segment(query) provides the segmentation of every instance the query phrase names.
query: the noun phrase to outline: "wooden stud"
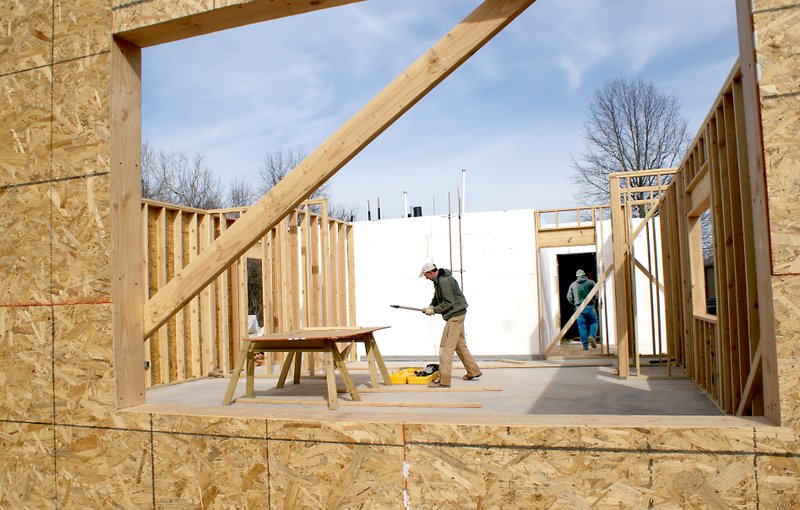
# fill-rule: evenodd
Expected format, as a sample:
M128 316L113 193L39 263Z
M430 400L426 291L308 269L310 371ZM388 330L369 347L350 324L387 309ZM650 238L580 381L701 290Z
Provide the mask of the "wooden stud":
M356 309L355 263L354 252L353 227L350 225L346 227L347 253L348 303L348 317L347 326L357 326Z
M176 380L182 380L186 379L186 346L185 313L186 307L177 313L175 317L174 339L176 356L175 359ZM171 224L172 230L172 258L173 262L172 269L172 276L178 273L182 270L184 264L183 229L183 212L179 209L176 210Z
M142 342L146 337L142 313L145 300L146 284L143 280L142 223L140 155L141 141L141 49L121 39L114 37L111 46L111 88L114 92L111 99L111 174L112 188L110 201L112 238L112 328L114 343L115 400L117 408L125 408L145 403L144 389L146 384L144 365L145 358Z
M201 329L201 320L200 316L201 312L200 299L195 297L189 302L190 323L189 321L190 334L192 377L199 377L203 376L202 365ZM188 259L190 263L199 255L199 232L198 215L195 211L190 217L188 229L189 241L188 239L189 251Z
M764 408L764 415L775 423L781 423L780 396L778 384L777 353L775 338L775 319L772 295L772 273L771 250L763 145L761 129L760 107L755 50L752 6L750 0L736 0L736 10L740 53L742 84L742 103L744 107L742 117L748 149L746 170L749 176L750 190L750 197L752 208L755 271L758 290L760 341L759 346L762 350L762 369Z
M142 267L140 268L142 281L143 303L149 298L150 292L150 285L149 268L150 264L149 243L150 238L148 224L149 226L149 206L145 203L142 207L141 220L141 235L143 243L141 248L142 254ZM152 353L153 345L153 341L152 337L147 337L144 343L144 355L146 382L146 387L150 387L153 383L153 370L152 366L153 360Z

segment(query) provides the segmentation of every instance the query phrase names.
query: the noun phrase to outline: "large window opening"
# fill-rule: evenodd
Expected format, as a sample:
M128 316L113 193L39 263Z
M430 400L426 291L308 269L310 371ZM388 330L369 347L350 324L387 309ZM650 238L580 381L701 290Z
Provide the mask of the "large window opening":
M478 128L463 130L469 133L463 133L457 129L449 129L450 126L442 120L446 117L456 118L456 121L463 125L483 127L487 129L491 129L497 126L500 120L491 115L499 113L508 113L512 107L518 106L510 104L516 100L512 99L508 104L500 105L479 105L471 103L468 96L462 94L458 86L463 86L466 81L474 81L484 83L484 87L489 87L495 77L491 72L486 80L472 80L472 77L479 76L487 70L481 67L481 63L485 64L491 61L490 57L484 57L483 61L479 58L475 61L478 63L470 67L466 67L472 75L460 78L455 78L453 88L447 89L449 93L446 98L443 92L438 92L440 98L445 102L440 105L421 103L422 109L429 115L436 119L440 123L434 123L430 118L416 117L412 115L397 124L405 137L401 136L393 136L389 133L374 146L364 152L366 157L360 163L372 168L374 176L374 168L382 166L375 163L380 162L387 164L386 162L391 160L392 164L388 166L388 171L384 173L391 175L403 175L404 179L418 180L429 183L431 176L430 172L425 172L424 165L418 165L419 161L415 161L413 155L413 151L403 150L398 152L397 147L413 147L415 138L412 135L421 133L420 127L430 122L436 124L434 129L440 132L458 133L452 136L460 137L469 134L473 147L475 138L481 138ZM502 173L491 169L502 168L503 172L508 171L512 175L518 176L523 173L518 166L522 164L530 165L532 161L537 161L537 167L545 168L549 166L547 161L528 157L534 154L547 153L547 150L542 150L548 145L552 146L552 140L535 136L537 133L537 128L527 131L520 131L521 122L516 121L508 123L511 129L518 133L512 138L518 141L521 137L529 140L540 139L539 145L529 144L510 144L516 147L520 145L524 146L521 153L514 153L502 149L507 146L501 143L503 138L507 138L508 134L500 131L490 138L486 140L487 143L481 145L492 150L484 150L485 154L477 154L473 152L466 151L466 153L477 159L480 163L477 167L485 170L484 180L473 185L476 187L470 189L479 189L488 195L492 194L490 186L484 184L489 181L496 181L500 183L514 182L518 184L514 186L503 185L505 196L507 199L507 203L514 204L514 199L508 193L508 188L515 188L516 191L537 188L541 188L547 190L549 186L533 185L527 185L514 179L503 179ZM342 105L342 109L324 117L323 121L317 121L326 129L321 129L319 133L332 131L332 126L340 124L342 119L347 117L348 114L355 110L357 105L363 102L363 98L351 98L345 101L337 100L329 101L326 106L321 108L323 111L333 103ZM194 137L188 133L179 134L175 139L189 140L193 138L199 139L202 145L210 146L214 144L219 140L225 137L223 129L217 132L212 131L200 133ZM131 143L135 146L141 146L141 141L139 138L141 131L138 126L134 126L127 124L120 120L120 122L115 128L114 138L118 140L118 134L127 132L131 139ZM559 260L559 268L558 285L561 286L574 279L574 268L577 263L565 261ZM432 160L436 161L438 167L443 168L447 167L450 163L457 160L462 157L465 149L461 148L459 153L461 156L457 157L453 154L441 155L445 153L440 153L435 156L429 153L423 157L427 160ZM128 336L124 341L126 346L135 348L136 343L139 339L136 338L136 333L141 331L142 328L140 324L138 328L121 328L118 332L121 336ZM353 180L342 179L343 184L341 189L363 190L366 181L362 178L357 177ZM201 118L204 114L204 110L201 106L195 109L197 110L187 111L182 114L178 114L179 117L187 117L190 122L196 123L202 120ZM126 176L126 181L122 183L123 189L120 189L116 183L117 193L121 196L129 193L133 186L137 186L141 183L134 181L130 176ZM430 200L432 205L431 211L436 212L437 208L436 204L442 204L447 201L441 196L432 196L424 197L424 193L420 190L419 195L423 197L419 201ZM386 196L391 194L391 192L402 187L398 184L399 180L389 184L387 188L382 188L389 190L380 192L368 191L370 197L379 194ZM120 219L121 222L134 219L140 223L142 219L139 211L135 211L131 208L126 210L127 216ZM574 92L579 89L585 92L587 84L581 80L581 76L573 75L572 78L576 80L571 83L577 88L571 90ZM129 97L124 99L135 102L138 91L135 83L130 83L128 87L121 90L130 92L133 98ZM576 131L574 128L565 130L553 129L551 127L546 130L549 133L567 133L572 139L576 138ZM200 95L195 96L196 106L217 102L214 98L204 97ZM386 149L390 143L394 143L394 154L399 154L400 156L388 159L385 153L380 153L380 149ZM290 75L287 81L293 83L294 88L293 92L297 92L302 88L304 93L309 93L313 87L301 87L296 84L302 80L292 80ZM481 205L481 197L473 199L471 194L469 204L477 209L490 207L494 206ZM552 176L555 172L538 172L538 181L545 181ZM239 277L239 283L244 282L247 287L247 273L249 273L245 262L243 273ZM131 162L130 153L120 154L118 160L132 163L135 168L136 162ZM310 147L323 142L321 134L316 139L306 138L305 140L309 142ZM233 281L229 279L226 283L224 288L231 293L237 292L233 285ZM279 148L283 148L289 145L296 147L298 145L288 143L293 140L291 137L282 142L278 142ZM120 299L115 301L118 305L126 301L136 307L138 299ZM225 358L232 362L234 361L235 355L232 351L228 351ZM218 119L218 123L222 125L231 125L230 119ZM505 157L512 158L519 163L511 164L508 159L496 159L501 154ZM218 301L209 301L208 307L218 306L219 294L214 298ZM465 103L471 106L462 110L458 110L455 105ZM433 143L430 150L442 149L442 144ZM318 65L325 66L319 61L306 62L311 67ZM442 113L458 111L464 116L454 115L445 115ZM292 320L290 316L293 312L288 308L283 311L288 316L287 320ZM285 122L286 126L292 128L296 125L303 125L293 122ZM397 73L397 69L392 67L387 74L391 76ZM141 372L141 365L137 368L135 363L129 363L130 367ZM144 101L145 115L146 117L150 102ZM404 208L399 211L398 216L406 216L407 210ZM227 72L217 69L213 72L227 76ZM298 98L300 103L303 103L303 98L309 98L301 93ZM572 264L572 269L569 270L573 275L568 277L566 268ZM570 100L570 104L574 104L579 103L573 95ZM542 105L525 104L533 110ZM271 106L274 109L280 110L281 104L276 103ZM526 205L530 203L531 198L529 195L524 197ZM194 149L187 149L178 143L178 150L187 150L191 151ZM553 86L549 93L556 94L556 90L559 86ZM219 343L213 348L221 350L223 349L222 343ZM526 27L520 31L515 33L528 33L531 31L524 32L531 27ZM476 92L480 95L485 95L485 89L480 89ZM132 54L137 52L135 50L123 44ZM256 124L251 124L251 131L257 131ZM566 293L559 287L559 296L563 296ZM369 181L370 185L379 185L378 181ZM363 196L353 200L356 201L365 201ZM561 313L561 319L563 322L567 313ZM559 184L548 189L561 189ZM369 92L373 93L380 87L376 86ZM308 83L313 85L318 82L312 79ZM143 76L143 80L148 81L147 72ZM126 333L121 333L123 329L127 332L133 331L133 335ZM530 98L532 95L524 91L523 94ZM268 322L265 316L262 320L262 324ZM323 242L320 240L311 240L310 243L319 242ZM471 287L471 292L481 292L475 290L475 287ZM291 282L283 282L282 285L291 285ZM528 84L531 85L539 82L534 80ZM597 267L596 260L590 267ZM299 138L303 135L295 134L294 138ZM133 272L136 268L132 266L128 268ZM497 55L490 52L490 56L495 58ZM117 129L122 125L126 126L125 129ZM459 200L459 206L465 203L461 200ZM192 81L187 74L187 82ZM438 93L433 93L431 97L436 97ZM135 356L130 359L136 361L137 357ZM119 111L123 108L115 108L115 111ZM256 155L253 159L257 159L261 155ZM135 234L131 239L137 240ZM709 81L714 81L715 78L709 78ZM328 229L330 236L333 230ZM181 63L180 59L172 59ZM546 197L546 201L554 198ZM301 127L295 133L305 128ZM550 204L544 201L544 205L550 205ZM330 244L328 250L333 250ZM320 282L320 285L325 285L325 282ZM273 68L280 69L280 65ZM123 71L123 78L127 77ZM370 94L364 95L368 99ZM599 275L592 275L597 279ZM548 94L543 94L544 97L548 97ZM461 165L457 164L459 171ZM242 300L247 302L250 298ZM135 394L139 389L134 389ZM131 59L136 60L135 55ZM403 66L399 66L401 72ZM319 106L321 103L313 103ZM384 205L387 201L384 197ZM314 274L314 270L312 266L312 274ZM262 299L262 307L265 306ZM562 309L564 309L563 303L561 303ZM124 230L120 228L117 232ZM309 111L315 108L308 108ZM236 133L241 133L241 131L236 131ZM135 180L139 180L138 175ZM288 231L286 235L291 235ZM563 270L566 274L561 274ZM364 45L363 41L359 44ZM316 80L320 77L315 76ZM256 85L255 89L260 88ZM292 72L297 69L291 69ZM579 118L580 114L575 116ZM169 332L166 337L169 338ZM237 95L232 93L231 96ZM160 104L162 107L165 103ZM415 170L407 170L411 168ZM120 401L124 401L123 397ZM209 66L213 69L214 66ZM376 82L381 80L376 79ZM131 224L136 224L135 221ZM487 121L489 118L491 122Z

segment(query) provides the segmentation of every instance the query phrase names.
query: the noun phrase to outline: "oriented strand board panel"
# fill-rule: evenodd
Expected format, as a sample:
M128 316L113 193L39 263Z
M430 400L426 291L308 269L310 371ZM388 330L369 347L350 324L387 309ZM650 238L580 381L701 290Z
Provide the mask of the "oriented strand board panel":
M51 189L52 229L53 235L52 242L53 262L52 273L53 297L54 303L109 303L111 293L111 255L110 206L111 176L107 174L98 176L53 182Z
M51 174L50 136L51 126L50 120L51 94L51 68L40 68L0 77L0 126L0 186L19 184L48 180ZM0 63L6 61L0 51ZM12 47L16 45L6 45L1 47Z
M800 3L795 0L792 5L780 10L758 11L754 14L754 23L757 36L758 63L760 72L760 92L762 96L782 95L800 92L800 73L796 72L800 64L800 19Z
M0 368L0 419L47 423L53 423L52 364L52 328L50 307L28 307L26 308L0 308Z
M110 168L110 120L107 113L110 106L110 54L106 53L53 65L53 97L54 101L53 116L53 178L57 179L92 174L107 173Z
M522 425L499 426L495 425L433 424L405 424L406 440L410 443L428 443L483 446L522 446L546 448L620 449L655 450L667 452L729 452L754 453L753 427L726 428L669 427L622 427L576 426L550 427ZM670 421L678 421L671 417Z
M797 0L752 0L753 10L757 12L769 9L773 9L790 6L797 5Z
M208 416L170 415L161 415L155 414L153 418L153 431L177 434L184 434L207 435L267 440L267 421L263 418L237 418Z
M113 427L146 430L150 429L150 416L142 413L120 413L115 411L115 384L113 368L113 342L111 334L111 304L101 305L71 305L54 307L55 319L55 381L56 423L96 427Z
M759 456L757 460L759 494L759 501L761 508L778 509L795 509L800 508L800 492L798 488L798 479L800 479L800 456L787 457L782 455L776 456Z
M0 216L0 231L3 235L0 248L0 305L22 306L28 304L50 303L51 258L50 217L50 184L32 185L0 189L0 211L5 211Z
M113 8L113 32L117 33L168 21L207 11L214 8L214 0L156 0L144 2L131 2L127 0L112 0Z
M782 424L800 429L800 361L800 305L797 300L800 295L800 276L796 275L773 277L773 294L776 323L777 363L780 392Z
M56 455L58 464L57 481L57 502L59 508L153 508L153 482L152 478L150 432L144 432L108 429L56 426Z
M653 505L649 508L673 507L678 508L757 508L758 496L754 455L737 455L717 454L715 455L659 455L649 456Z
M800 273L800 221L796 221L800 214L800 203L797 199L800 188L800 123L800 94L784 97L766 99L762 101L762 120L764 132L765 161L769 199L769 216L772 248L773 274Z
M53 453L53 429L51 425L5 422L0 422L0 508L52 508L55 497L55 483Z
M768 428L759 428L755 430L755 435L756 449L758 453L779 455L788 453L795 454L800 454L800 429L795 429L788 427L770 427Z
M54 2L54 35L53 50L55 62L64 61L84 56L108 52L110 50L112 13L110 9L111 0L64 0Z
M353 443L391 445L398 445L403 443L403 434L402 425L398 423L354 423L335 421L289 420L270 419L268 423L268 435L270 439L275 439L299 441Z
M519 508L520 504L529 508L655 508L665 507L686 508L742 508L755 506L755 471L752 455L652 455L641 452L598 451L571 449L546 450L523 448L494 449L462 447L409 446L408 451L411 506L417 508L445 507L450 508Z
M398 446L350 445L269 440L269 482L272 508L403 508L402 486L403 476L403 448ZM423 507L411 504L414 509Z
M407 452L409 467L409 491L411 508L646 508L652 496L650 488L650 466L647 456L634 453L626 454L620 453L506 448L498 449L463 447L409 446Z
M169 434L155 433L153 438L155 485L155 504L159 508L269 508L269 488L267 470L267 443L265 439L260 440L181 434Z
M51 62L51 49L53 0L26 0L24 1L3 1L0 5L0 38L13 42L0 44L0 75L46 65Z

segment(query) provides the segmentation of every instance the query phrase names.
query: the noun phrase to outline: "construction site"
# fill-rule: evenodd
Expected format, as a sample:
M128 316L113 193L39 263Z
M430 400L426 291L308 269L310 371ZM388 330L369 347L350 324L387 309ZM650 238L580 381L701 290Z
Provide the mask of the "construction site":
M610 174L610 203L599 206L460 213L348 222L331 217L326 200L308 197L519 15L535 16L534 0L484 0L251 207L205 210L142 199L142 48L256 23L352 4L362 0L220 0L74 1L36 0L1 4L0 82L4 92L0 154L0 202L3 245L0 264L0 508L800 508L800 226L797 202L800 182L800 4L795 0L734 0L740 53L678 167L637 170L655 184L635 187L631 173ZM452 387L430 389L428 373L414 373L437 361L444 320L419 314L431 300L431 283L420 276L420 264L431 261L450 269L470 302L465 335L483 373L477 381L455 360ZM599 331L590 349L575 340L576 320L593 298L598 302ZM598 284L575 309L564 299L578 268ZM712 264L702 252L705 234L712 235Z

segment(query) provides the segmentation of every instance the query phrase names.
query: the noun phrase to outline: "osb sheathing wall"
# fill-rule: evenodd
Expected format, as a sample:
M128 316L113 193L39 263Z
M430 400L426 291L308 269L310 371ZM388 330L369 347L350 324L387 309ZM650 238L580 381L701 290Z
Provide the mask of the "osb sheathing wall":
M537 423L516 425L486 417L483 425L418 424L424 417L402 424L376 417L373 423L350 422L342 412L325 421L268 414L253 418L191 416L177 408L170 414L144 406L124 413L115 409L111 294L110 137L110 57L112 24L160 22L221 7L211 0L134 2L26 0L0 2L0 212L0 473L0 508L174 507L255 508L402 508L405 487L411 508L519 507L708 507L789 508L798 506L800 403L800 314L796 298L800 293L797 205L800 122L799 68L800 4L792 1L756 2L753 18L756 31L772 263L766 283L773 294L782 428L728 418L694 420L686 418L540 417ZM242 2L246 7L272 2Z

